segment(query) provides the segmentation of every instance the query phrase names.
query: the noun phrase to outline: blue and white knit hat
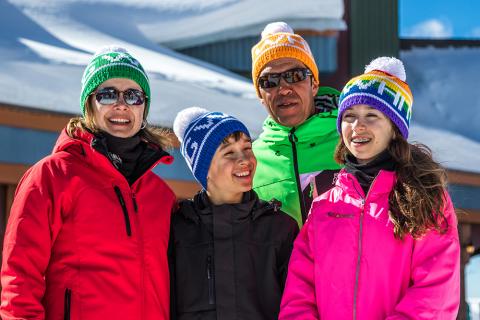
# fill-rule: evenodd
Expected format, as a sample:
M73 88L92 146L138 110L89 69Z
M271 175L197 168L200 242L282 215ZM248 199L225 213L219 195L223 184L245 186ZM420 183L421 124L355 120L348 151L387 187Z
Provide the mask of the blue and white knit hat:
M205 109L197 107L190 107L179 112L174 120L173 129L181 144L180 150L195 178L202 186L206 191L207 187L207 176L212 159L217 149L225 138L235 132L241 132L250 137L250 133L244 124L234 117L221 112L210 112Z
M399 59L392 57L380 57L373 60L366 66L365 73L353 78L346 84L341 93L339 100L339 111L337 121L337 130L341 133L342 116L345 110L355 105L366 104L384 113L398 128L405 139L408 139L409 127L412 114L413 97L409 87L406 81L406 75L403 63Z

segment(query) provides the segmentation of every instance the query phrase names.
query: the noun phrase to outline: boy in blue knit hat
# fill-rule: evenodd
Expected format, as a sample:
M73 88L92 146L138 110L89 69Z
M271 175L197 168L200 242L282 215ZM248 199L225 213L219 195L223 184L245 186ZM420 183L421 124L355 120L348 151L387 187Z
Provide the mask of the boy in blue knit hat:
M252 183L257 161L252 151L250 134L245 126L236 118L220 112L210 112L202 108L192 107L179 112L174 123L174 130L181 143L181 152L194 176L204 189L191 200L182 201L177 212L172 216L171 242L170 246L172 305L172 319L277 319L287 271L288 262L295 238L298 232L298 225L292 218L281 212L277 201L265 202L259 199L252 189Z

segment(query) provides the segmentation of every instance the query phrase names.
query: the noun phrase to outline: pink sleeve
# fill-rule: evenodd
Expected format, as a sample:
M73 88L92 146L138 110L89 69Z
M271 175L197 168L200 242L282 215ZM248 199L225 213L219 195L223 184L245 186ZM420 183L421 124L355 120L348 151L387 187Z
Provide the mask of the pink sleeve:
M415 243L412 261L412 274L411 285L397 305L393 314L387 318L388 320L405 319L456 319L460 301L460 248L457 227L457 222L454 210L450 198L446 192L446 203L444 212L449 224L449 230L443 235L433 230Z
M313 217L310 214L309 218L295 241L293 251L290 259L286 284L281 304L280 311L279 320L302 319L302 320L319 319L315 296L314 269L314 263L312 249L312 242L314 238L313 233L314 228L312 228Z

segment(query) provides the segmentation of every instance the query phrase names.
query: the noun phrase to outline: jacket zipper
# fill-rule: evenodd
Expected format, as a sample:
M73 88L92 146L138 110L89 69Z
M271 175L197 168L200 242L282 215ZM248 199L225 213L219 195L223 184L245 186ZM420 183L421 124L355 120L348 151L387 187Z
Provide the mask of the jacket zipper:
M207 269L208 289L208 297L209 305L211 305L215 304L215 300L214 283L214 274L213 269L212 258L210 254L207 257Z
M375 182L376 176L370 185L370 187L365 197L363 197L354 184L354 187L357 193L362 199L362 209L360 215L360 222L358 240L358 249L356 269L355 278L354 292L353 311L353 320L357 319L358 288L359 282L359 278L361 259L362 247L363 224L365 203L371 189Z
M64 320L70 320L70 316L71 310L70 312L71 306L71 289L67 288L65 289L64 302Z
M296 145L296 141L298 141L297 137L295 136L295 132L296 128L294 126L289 132L289 140L292 146L293 160L295 176L300 207L301 211L302 223L303 225L305 222L307 217L305 216L307 215L304 201L301 186L299 174L298 163Z
M138 207L136 199L136 196L134 192L132 192L132 198L134 209L135 212L138 213Z
M357 308L358 290L358 286L361 260L362 244L363 225L364 209L365 199L362 199L362 210L360 214L360 222L358 240L358 246L357 261L355 277L354 296L354 302L353 319L356 320L357 318Z
M121 205L125 221L126 228L126 232L129 237L131 236L131 228L130 221L127 208L123 197L120 189L118 186L114 186L114 189L119 201L120 205Z

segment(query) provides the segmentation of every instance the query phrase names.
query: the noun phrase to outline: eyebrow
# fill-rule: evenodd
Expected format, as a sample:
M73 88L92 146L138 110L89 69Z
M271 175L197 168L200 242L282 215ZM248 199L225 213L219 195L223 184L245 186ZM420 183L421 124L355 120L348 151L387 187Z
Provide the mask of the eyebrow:
M250 143L253 141L250 139L240 138L240 139L232 143L230 142L225 143L221 143L219 150L221 151L230 146L234 143L241 141L245 142L246 143Z

